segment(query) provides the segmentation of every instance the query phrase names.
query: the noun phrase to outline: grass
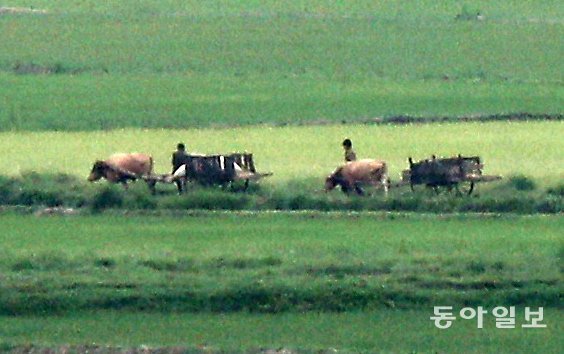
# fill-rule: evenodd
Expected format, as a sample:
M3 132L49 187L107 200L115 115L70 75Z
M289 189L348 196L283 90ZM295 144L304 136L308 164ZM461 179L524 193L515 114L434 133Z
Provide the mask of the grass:
M203 314L170 314L107 312L87 312L54 317L23 316L19 317L0 317L0 330L3 334L3 340L13 346L34 344L53 348L62 347L61 343L72 345L108 346L125 348L145 346L150 348L169 347L182 347L194 350L225 350L229 352L256 351L260 348L287 348L311 353L332 348L344 353L405 352L458 352L462 347L467 352L556 352L561 345L558 334L561 329L562 313L552 309L544 309L546 329L521 329L522 309L516 310L517 328L510 330L496 329L491 316L486 315L483 329L477 329L474 320L457 320L449 330L440 330L435 328L429 318L432 314L432 309L403 311L387 310L333 314L324 313L286 314L252 314L244 313L215 315Z
M306 73L328 77L336 75L338 79L360 76L418 79L448 75L471 79L486 77L548 82L559 82L562 64L557 58L560 49L559 38L563 30L561 21L564 9L558 1L545 1L543 6L517 2L483 1L475 4L490 18L482 23L456 22L453 18L463 9L459 2L452 1L439 5L430 0L406 5L384 2L340 6L336 3L295 1L283 6L275 2L253 3L221 1L199 2L124 2L117 4L97 4L91 0L78 4L72 1L44 2L24 1L26 5L49 9L52 14L45 16L8 16L3 19L9 29L2 41L2 67L8 71L15 62L34 62L45 65L59 63L112 73L214 73L227 76L276 73L300 75Z
M108 213L96 216L42 218L7 214L0 216L4 231L0 237L2 245L0 268L3 278L0 288L0 314L10 315L67 313L76 311L106 309L140 311L229 313L242 311L274 313L302 311L336 312L388 308L426 309L436 304L497 306L501 305L558 307L561 288L559 268L562 249L560 234L563 220L559 217L446 217L363 214L197 213L187 217L123 216Z
M472 2L486 17L485 21L457 21L454 17L465 8L459 1L439 3L428 1L399 5L395 2L355 3L293 1L282 6L274 2L158 2L99 4L93 1L80 2L10 1L4 5L32 6L50 10L48 15L7 15L2 17L3 35L0 41L0 84L4 89L0 97L0 125L2 130L94 130L127 127L152 128L180 128L225 125L354 120L405 115L421 117L478 115L523 112L560 114L563 100L561 50L563 6L554 0L535 5L516 1Z
M391 117L401 115L421 117L482 115L513 112L560 113L563 93L560 85L529 84L525 85L484 83L480 84L399 81L360 78L353 83L340 83L326 78L286 78L276 75L239 78L222 78L217 76L149 75L137 76L39 77L19 77L0 73L0 84L7 88L0 97L3 108L0 112L0 120L3 130L28 131L55 130L71 131L86 130L104 130L128 127L147 128L183 128L307 122L333 122L366 120L376 117ZM66 97L62 101L52 97Z
M378 158L388 162L391 180L398 181L400 172L407 167L407 157L411 156L416 160L430 157L433 153L438 156L469 155L480 155L485 163L484 174L502 175L506 177L523 174L534 180L539 187L553 186L562 180L561 153L564 149L561 137L564 127L563 122L491 122L487 123L473 123L391 126L335 125L316 127L251 127L226 129L150 130L129 129L104 132L76 132L0 133L0 169L4 175L17 175L31 171L42 173L67 173L85 179L95 159L104 159L112 153L137 151L149 153L154 156L156 173L167 173L170 169L170 155L178 141L185 141L189 152L212 153L238 151L253 151L257 168L261 172L273 171L274 175L260 183L306 192L322 189L324 178L340 164L343 158L341 144L344 137L351 137L359 158ZM296 180L302 181L293 186L286 184ZM482 185L477 190L488 189L488 185Z

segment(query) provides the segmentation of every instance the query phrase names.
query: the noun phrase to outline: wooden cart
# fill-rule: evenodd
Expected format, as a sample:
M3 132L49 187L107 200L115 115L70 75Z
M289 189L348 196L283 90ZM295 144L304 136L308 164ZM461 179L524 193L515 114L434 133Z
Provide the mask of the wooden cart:
M501 179L501 176L489 176L481 174L484 166L479 156L474 156L466 157L459 155L455 157L445 158L437 158L434 154L431 158L415 162L409 157L409 169L402 171L402 184L409 184L412 190L416 191L418 185L426 186L433 189L438 193L440 188L445 188L449 191L454 190L461 194L466 194L470 195L473 191L476 183L481 182L488 182Z
M225 186L230 185L233 189L233 183L239 181L244 181L243 189L246 190L250 181L255 181L272 175L272 173L260 173L256 171L252 153L233 153L226 155L204 155L194 154L186 155L184 163L174 174L157 175L155 174L144 177L147 181L169 183L176 183L178 188L179 193L183 192L188 181L192 181L205 186L220 185Z

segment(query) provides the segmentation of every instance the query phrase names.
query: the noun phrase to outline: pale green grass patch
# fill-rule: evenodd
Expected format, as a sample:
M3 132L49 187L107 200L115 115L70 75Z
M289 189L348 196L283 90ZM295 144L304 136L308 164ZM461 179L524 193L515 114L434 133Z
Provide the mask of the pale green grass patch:
M147 152L155 158L156 173L166 173L170 171L170 155L178 141L185 141L189 152L207 153L228 153L234 151L253 151L258 170L275 172L264 183L280 184L293 180L312 179L321 186L324 177L340 164L343 158L343 152L340 145L344 137L351 137L358 157L383 159L388 162L392 179L398 181L400 171L408 167L407 159L410 155L416 160L430 157L433 153L438 156L467 155L480 155L485 163L484 173L507 176L524 173L542 184L553 184L560 181L564 173L561 156L564 149L563 139L559 139L564 133L564 122L494 122L490 123L468 123L394 126L340 125L323 126L285 127L260 126L225 129L151 130L132 129L92 132L0 133L0 170L9 175L16 175L29 170L53 173L60 172L86 177L95 159L103 159L115 152Z

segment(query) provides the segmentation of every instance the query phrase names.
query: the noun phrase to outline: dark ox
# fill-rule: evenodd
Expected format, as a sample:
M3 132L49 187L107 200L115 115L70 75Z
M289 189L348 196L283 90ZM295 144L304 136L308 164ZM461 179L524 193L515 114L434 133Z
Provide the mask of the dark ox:
M353 190L359 195L363 195L365 191L361 188L363 185L378 186L383 187L387 196L389 184L387 166L384 161L368 159L352 161L344 165L339 167L330 175L326 178L325 185L325 190L330 191L339 185L345 194L349 194Z

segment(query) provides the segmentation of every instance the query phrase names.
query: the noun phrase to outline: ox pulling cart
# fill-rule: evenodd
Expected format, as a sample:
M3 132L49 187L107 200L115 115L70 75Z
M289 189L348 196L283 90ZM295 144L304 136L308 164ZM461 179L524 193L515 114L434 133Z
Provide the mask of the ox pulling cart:
M409 157L409 169L402 171L402 181L397 185L402 185L409 184L412 190L416 191L416 186L421 185L432 188L438 193L440 187L445 187L449 192L454 188L458 193L471 195L477 182L488 182L498 180L502 178L501 176L482 175L482 170L484 166L479 156L466 157L459 155L455 157L445 158L436 158L435 154L431 158L415 162Z

